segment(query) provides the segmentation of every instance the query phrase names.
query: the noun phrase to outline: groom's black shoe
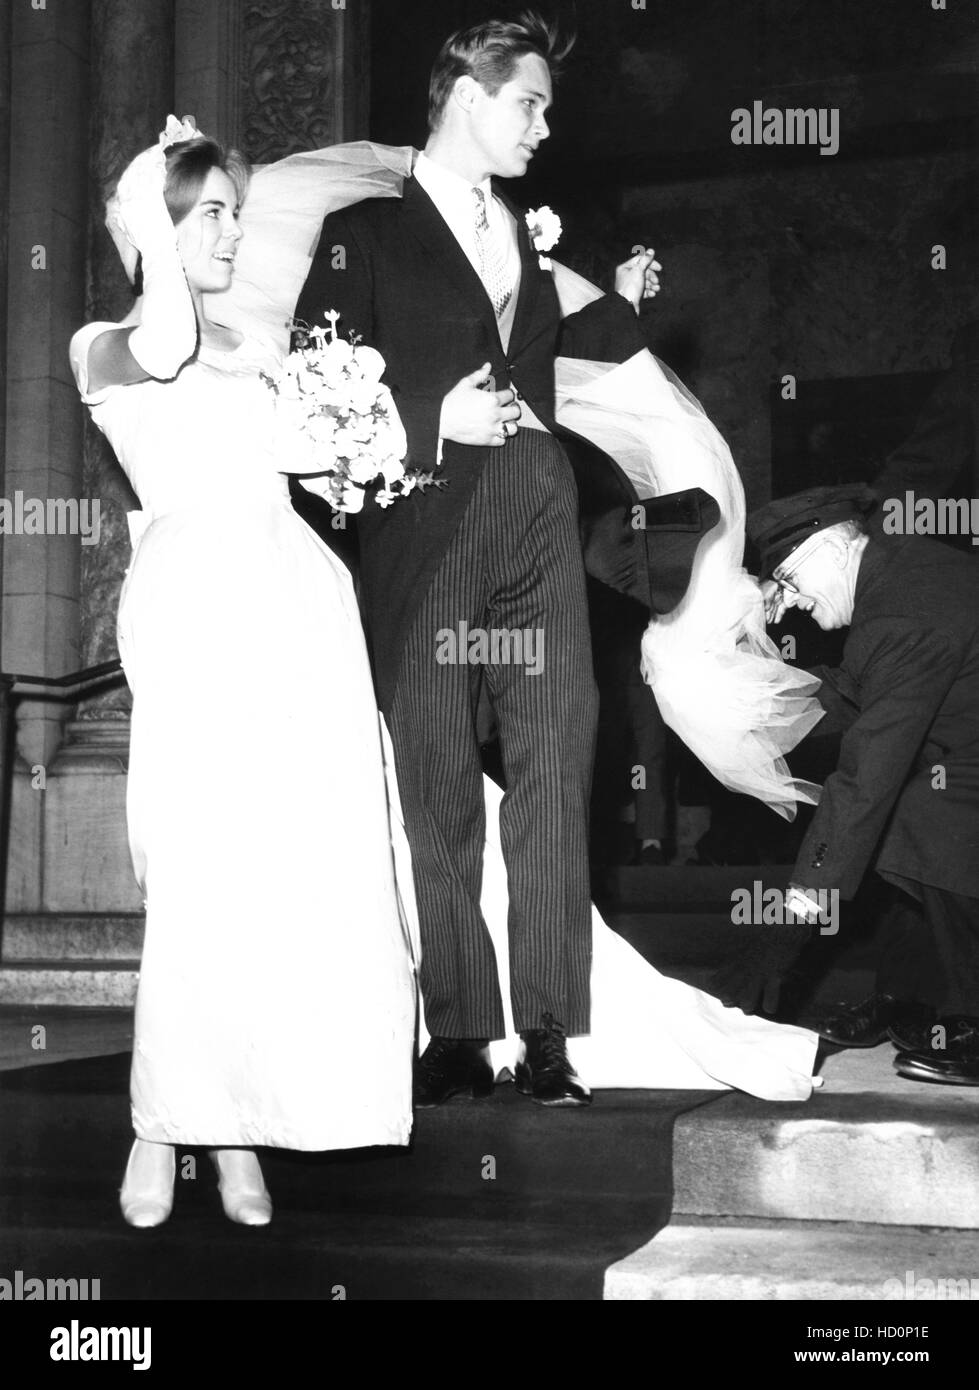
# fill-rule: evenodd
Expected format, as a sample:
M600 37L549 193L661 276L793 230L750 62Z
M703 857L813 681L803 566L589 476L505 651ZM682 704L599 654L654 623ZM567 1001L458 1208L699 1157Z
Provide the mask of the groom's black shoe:
M824 1039L842 1048L867 1048L877 1046L888 1038L899 1047L914 1049L920 1034L927 1034L927 1026L934 1020L934 1010L923 1004L898 999L888 994L875 993L856 1005L840 1007L815 1023L814 1030Z
M542 1017L542 1027L520 1033L526 1050L523 1059L515 1064L515 1081L517 1090L544 1106L582 1106L591 1104L592 1098L590 1090L575 1073L568 1057L565 1031L547 1012Z
M458 1094L467 1093L474 1099L486 1098L493 1092L494 1076L488 1053L488 1039L456 1039L433 1037L415 1066L414 1085L414 1104L416 1108L430 1108L441 1104Z
M932 1026L930 1041L919 1048L899 1051L894 1059L894 1068L902 1077L919 1081L966 1086L979 1086L979 1018L964 1016L943 1016Z

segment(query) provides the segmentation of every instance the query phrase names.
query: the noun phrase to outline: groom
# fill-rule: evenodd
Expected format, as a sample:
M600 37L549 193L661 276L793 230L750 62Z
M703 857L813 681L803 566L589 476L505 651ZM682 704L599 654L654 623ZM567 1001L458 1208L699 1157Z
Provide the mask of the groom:
M369 503L358 519L363 593L380 707L388 718L413 865L422 939L421 985L431 1042L416 1067L416 1104L430 1107L460 1092L485 1097L493 1085L487 1042L505 1033L493 946L480 912L485 813L476 708L488 695L497 718L507 788L501 810L501 838L508 876L513 1021L523 1040L517 1087L543 1105L587 1105L592 1097L568 1061L565 1037L588 1032L591 923L586 822L596 715L575 475L555 432L554 359L557 354L623 362L645 345L636 320L641 298L657 288L651 253L637 256L617 270L615 292L562 321L552 277L532 249L524 217L493 185L493 177L520 178L549 132L546 118L559 51L555 32L534 15L515 23L490 22L452 36L437 57L430 84L430 139L399 199L371 199L327 218L296 316L316 325L330 308L341 312L341 328L380 350L409 442L408 466L437 473L447 486L416 491L387 509ZM627 589L645 563L645 538L625 523L637 495L612 462L603 458L588 486L616 511L618 581ZM690 556L700 535L687 525Z

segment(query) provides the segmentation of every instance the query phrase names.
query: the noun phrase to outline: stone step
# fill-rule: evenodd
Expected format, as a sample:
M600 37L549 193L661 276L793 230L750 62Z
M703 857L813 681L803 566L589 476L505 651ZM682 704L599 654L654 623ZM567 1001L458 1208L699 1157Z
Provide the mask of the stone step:
M134 1004L139 970L139 960L117 960L109 963L97 960L75 960L57 963L25 960L5 965L0 971L0 1005L35 1005L128 1008Z
M969 1229L979 1227L979 1090L904 1080L893 1071L894 1047L885 1043L879 1048L833 1054L823 1065L824 1086L806 1103L770 1104L739 1093L727 1094L703 1112L694 1111L678 1119L674 1137L674 1214L680 1217L781 1219Z
M2 1072L130 1051L133 1040L133 1010L119 1007L110 1008L39 1005L14 1005L0 1008L0 1092L3 1088ZM70 1125L70 1119L63 1115L64 1122Z
M903 1227L803 1222L674 1223L637 1251L606 1270L603 1298L612 1301L696 1300L743 1301L979 1299L979 1232L909 1230ZM868 1343L879 1349L882 1344L876 1335L882 1316L867 1314L853 1321L870 1328ZM831 1350L839 1344L830 1339L800 1343L806 1350ZM920 1347L918 1343L894 1337L894 1349L904 1352ZM902 1325L901 1316L894 1311L882 1321L888 1326ZM809 1321L818 1326L820 1317L815 1311Z
M78 914L41 913L37 914L9 914L3 923L2 958L5 964L27 961L61 963L79 960L126 961L138 960L141 954L145 921L144 914Z
M129 973L141 955L145 918L144 914L50 914L9 914L4 924L0 965L11 970L0 969L0 1003L94 1006L104 1003L113 1007L128 1000L102 968L96 981L83 966L116 967ZM731 929L726 915L702 910L692 903L672 912L624 907L605 910L606 920L652 962L698 986L709 988L719 949L724 949ZM871 992L873 973L867 963L868 950L858 945L845 951L819 982L821 1000L854 999ZM718 874L728 870L697 869L686 874ZM674 873L670 870L643 870L647 873ZM42 981L36 974L41 968L48 972Z
M784 888L790 865L711 866L669 865L649 867L614 867L603 872L596 886L600 887L602 897L626 908L637 906L642 910L667 911L722 911L729 914L733 892L759 881L765 886Z
M8 914L4 920L0 964L0 1005L94 1007L124 1008L133 1005L146 918L143 913L93 914L36 913L32 914Z

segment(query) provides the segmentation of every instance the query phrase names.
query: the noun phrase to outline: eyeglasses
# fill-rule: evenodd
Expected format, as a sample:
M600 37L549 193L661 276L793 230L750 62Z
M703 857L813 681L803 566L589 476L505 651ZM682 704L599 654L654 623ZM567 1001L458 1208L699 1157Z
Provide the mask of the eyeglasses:
M796 563L796 569L785 576L772 575L772 579L778 586L783 595L799 596L800 590L795 581L799 565L808 561L812 554L827 543L828 537L823 531L809 539L793 553Z

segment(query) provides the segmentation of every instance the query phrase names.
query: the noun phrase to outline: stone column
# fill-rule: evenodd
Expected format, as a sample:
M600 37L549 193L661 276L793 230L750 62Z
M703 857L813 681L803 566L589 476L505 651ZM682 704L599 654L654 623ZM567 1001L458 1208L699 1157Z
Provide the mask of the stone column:
M86 497L81 473L82 420L67 358L68 339L84 319L84 235L86 192L89 3L81 0L71 6L27 3L3 7L3 64L9 59L9 104L5 102L6 138L0 136L9 189L4 332L8 368L5 383L5 451L2 497L6 511L2 566L1 662L6 671L59 676L79 665L79 502ZM8 904L37 907L41 892L45 780L62 735L66 708L48 701L22 701L18 710L18 750L11 821ZM67 506L59 513L47 503L60 500L77 508L74 535Z
M116 320L126 315L133 295L104 224L104 203L128 161L154 141L173 105L175 0L91 0L91 101L85 136L87 193L85 306L78 320ZM47 792L42 907L49 912L119 912L140 907L129 859L125 815L130 700L126 687L82 702L58 756ZM116 616L120 587L131 553L125 513L138 505L112 451L89 420L85 421L83 476L86 493L101 500L101 542L81 552L81 664L90 665L116 657Z
M174 0L92 0L92 96L89 132L86 318L115 320L125 316L132 302L132 292L104 223L104 204L126 164L142 149L153 143L173 106L174 40ZM121 581L128 563L130 547L125 513L138 505L113 454L101 435L88 423L85 445L84 477L91 494L102 499L101 543L82 556L82 652L86 665L116 657L115 617ZM81 720L124 717L130 706L127 693L120 691L82 706Z
M87 137L85 121L88 68L88 2L69 5L16 5L10 17L9 234L8 265L5 501L11 505L6 523L19 533L5 535L3 562L3 667L12 671L59 675L77 666L79 651L79 534L54 516L48 500L84 498L81 470L81 418L67 358L69 336L83 319ZM18 748L30 764L48 764L59 745L63 711L51 702L25 702L20 708Z
M201 130L226 144L234 144L238 139L238 68L241 8L240 0L175 0L175 103L177 116L192 114Z
M8 213L10 192L10 112L11 78L10 54L11 44L11 10L5 5L0 11L0 495L5 495L3 484L6 446L7 339L8 225ZM2 572L3 538L0 534L0 575ZM2 605L0 605L0 637L2 637ZM0 748L0 760L4 752Z
M0 498L5 495L7 359L8 215L10 192L10 169L9 165L11 72L10 58L12 27L10 6L4 6L0 11ZM0 793L0 855L6 854L8 840L3 831L3 820L10 811ZM5 770L6 748L0 739L0 776ZM0 579L2 579L4 538L0 532ZM3 606L0 601L0 656L2 656ZM0 865L0 885L5 884L7 876L5 866ZM2 946L2 928L0 928L0 946ZM0 916L3 905L0 901Z

